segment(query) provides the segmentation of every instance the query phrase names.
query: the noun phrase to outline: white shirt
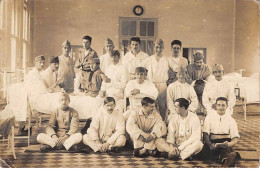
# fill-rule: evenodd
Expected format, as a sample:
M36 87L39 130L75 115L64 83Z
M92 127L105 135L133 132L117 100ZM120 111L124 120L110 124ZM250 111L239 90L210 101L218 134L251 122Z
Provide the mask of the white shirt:
M99 57L100 61L100 67L101 71L105 73L107 68L112 64L112 58L109 53L107 53Z
M165 83L168 79L170 77L168 77L169 63L166 57L162 56L159 60L160 61L157 61L155 56L153 55L144 60L144 67L148 70L147 77L150 80L155 83Z
M215 79L208 82L207 82L204 89L202 98L203 104L208 110L211 109L212 109L212 104L216 103L216 99L219 97L226 97L228 100L228 106L229 108L233 108L234 105L235 107L236 99L236 98L233 86L227 81L228 80L223 79L220 81L219 81Z
M217 111L213 110L212 109L210 115L208 114L205 119L203 128L203 132L205 132L209 134L220 134L229 135L231 139L235 138L235 137L239 138L240 137L239 135L236 121L232 118L232 116L226 113L227 114L222 115L222 116L217 113Z
M112 96L112 97L120 95L122 99L123 97L123 95L126 84L126 78L125 69L123 65L118 63L119 64L115 64L117 65L112 64L108 67L107 68L105 75L109 78L111 79L111 81L110 83L102 82L101 91L106 91L107 95L108 96Z
M180 67L185 68L186 68L188 64L188 60L185 58L180 56L176 58L171 56L172 57L168 57L169 63L169 64L173 70L173 71L177 71L175 70Z
M105 108L103 107L101 107L98 111L96 115L94 116L89 129L88 129L87 133L91 136L92 140L101 140L110 144L114 144L116 140L120 135L124 135L125 133L125 122L124 118L120 109L114 109L113 113L109 114Z
M145 81L141 84L138 84L136 80L130 80L127 84L125 90L125 96L128 97L129 97L130 103L130 108L133 109L140 109L141 107L141 102L142 98L147 97L149 97L155 100L156 99L158 95L158 91L154 84L154 83L150 82L152 81L147 80L143 80ZM140 90L140 94L135 95L131 95L131 91L135 89L139 89Z
M190 103L189 110L194 111L196 111L198 105L198 101L196 93L193 87L187 83L185 83L183 84L178 81L175 82L170 84L167 89L167 103L168 109L172 112L170 113L175 113L175 110L174 101L179 98L185 98L190 101Z
M46 88L49 88L55 86L57 82L57 73L52 71L50 67L49 67L42 72L41 73L42 77L44 81L48 87Z
M126 71L128 75L128 78L130 78L130 75L129 74L135 74L135 69L138 67L143 67L143 63L144 59L148 58L149 56L145 52L141 51L136 55L138 56L134 56L134 54L130 51L129 53L128 51L122 59L122 64L125 66L126 70Z

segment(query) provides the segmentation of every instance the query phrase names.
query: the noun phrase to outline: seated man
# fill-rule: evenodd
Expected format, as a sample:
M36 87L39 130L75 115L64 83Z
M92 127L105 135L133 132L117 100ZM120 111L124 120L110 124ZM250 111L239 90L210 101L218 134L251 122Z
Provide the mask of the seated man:
M184 68L178 68L177 70L176 68L177 75L176 75L178 79L176 82L170 84L167 89L167 103L170 114L167 120L169 121L169 120L176 112L174 102L179 98L184 98L190 101L189 110L193 112L195 112L197 108L198 104L198 101L196 93L193 87L187 83L186 82L186 69Z
M49 124L46 129L46 133L40 133L37 137L37 141L42 144L45 144L41 146L41 151L48 151L54 149L59 149L57 150L64 148L67 150L71 149L72 150L78 149L77 148L76 144L77 144L82 140L82 136L79 132L78 134L79 123L79 119L78 112L73 109L74 108L69 107L70 99L69 95L66 93L62 93L59 101L61 106L51 115L49 122Z
M102 83L101 89L99 94L100 94L101 97L112 97L115 99L117 106L123 110L124 100L124 91L126 84L126 78L125 69L123 65L119 63L120 58L120 54L118 50L113 50L110 58L112 59L112 64L109 65L111 66L108 66L105 73L108 78L112 80L111 81L110 83L106 83L104 80Z
M167 140L163 139L164 138L157 139L155 143L157 148L160 152L166 152L168 158L181 157L182 160L186 160L185 159L190 157L194 154L198 153L202 150L203 146L202 142L201 141L201 128L200 121L198 117L195 113L188 111L189 103L188 99L182 98L178 98L175 102L175 108L177 115L175 115L171 118L169 122L168 129Z
M232 148L238 141L239 135L236 121L230 116L232 115L225 113L228 106L228 102L227 98L223 97L218 97L216 100L216 107L217 111L211 110L212 113L208 114L205 119L203 131L203 139L205 144L201 154L206 158L222 161L223 167L234 167L237 160L241 159L241 158L238 152L234 152Z
M57 92L62 90L57 83L57 73L59 66L59 58L57 57L53 57L53 55L50 59L50 64L48 68L46 69L41 73L47 90L49 91L47 92Z
M204 57L202 53L198 52L194 55L194 63L187 66L187 76L188 80L187 81L190 85L193 81L198 80L204 80L208 81L209 77L210 76L212 71L210 66L206 64L205 65L203 61Z
M105 41L105 46L104 48L106 52L105 54L99 57L100 61L100 68L102 72L106 73L107 69L112 63L112 55L114 47L114 45L113 41L109 38L108 37Z
M158 95L158 91L154 84L149 80L145 80L146 74L146 69L143 67L137 67L135 71L136 79L134 80L130 80L127 84L125 90L125 95L130 101L130 110L137 110L141 108L141 100L145 97L149 97L153 99L156 99Z
M118 148L124 146L126 141L126 139L124 135L125 133L125 121L122 114L121 110L117 109L115 109L116 105L115 101L113 97L106 97L104 101L104 107L101 107L97 114L94 116L89 129L87 131L87 135L86 133L83 137L83 143L88 146L96 152L99 151L99 152L118 151Z
M88 96L95 97L97 96L101 88L102 83L104 74L100 69L99 66L100 66L100 62L99 59L94 58L90 58L89 61L91 71L89 72L82 72L79 79L80 81L80 83L79 88L80 92L84 92L84 94Z
M141 102L142 106L141 109L132 111L129 117L126 125L126 129L130 136L133 142L134 150L133 154L137 157L141 157L148 154L148 151L150 155L154 156L159 153L156 149L155 142L158 138L160 138L166 134L166 126L162 119L160 115L155 109L155 100L152 99L148 97L144 97Z
M213 74L215 77L216 78L206 83L203 94L202 98L203 104L206 108L207 109L207 113L211 113L210 109L211 110L215 110L216 109L215 104L216 99L219 97L224 97L228 99L228 106L227 111L229 114L233 114L233 107L234 107L236 102L236 98L234 90L234 88L231 84L231 83L224 79L223 80L224 71L223 66L219 64L215 64L215 66L213 66Z

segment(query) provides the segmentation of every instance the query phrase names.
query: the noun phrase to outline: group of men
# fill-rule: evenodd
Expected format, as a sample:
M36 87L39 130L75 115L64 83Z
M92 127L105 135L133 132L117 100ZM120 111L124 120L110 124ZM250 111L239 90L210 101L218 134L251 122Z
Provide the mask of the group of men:
M189 64L186 58L181 56L182 43L178 40L171 41L172 57L163 56L164 42L158 38L154 43L154 55L149 57L146 53L140 50L141 38L133 37L130 41L130 50L121 58L120 52L114 49L113 41L108 38L105 42L106 54L99 57L91 47L92 38L88 36L83 36L83 50L80 57L75 61L70 57L71 45L69 41L62 43L63 55L56 57L51 57L49 68L40 73L44 65L45 57L41 56L36 57L34 71L40 74L38 80L44 82L45 87L48 92L56 92L63 91L60 98L60 107L52 113L49 125L46 129L46 134L42 133L38 135L37 141L45 145L40 148L44 151L54 149L75 149L81 141L96 152L118 151L127 141L133 144L134 150L133 155L139 157L148 155L155 156L160 154L167 158L173 158L190 159L195 155L220 159L225 167L233 166L240 157L238 153L233 151L232 147L236 144L239 137L236 121L231 117L235 103L235 96L233 87L223 79L224 70L222 65L216 64L212 68L203 62L204 56L198 52L194 56L194 64ZM89 96L95 98L103 98L104 102L91 119L91 124L85 127L84 131L79 134L79 114L69 106L70 96ZM199 107L203 109L206 117L201 130L201 122L196 113ZM213 74L216 78L211 78Z

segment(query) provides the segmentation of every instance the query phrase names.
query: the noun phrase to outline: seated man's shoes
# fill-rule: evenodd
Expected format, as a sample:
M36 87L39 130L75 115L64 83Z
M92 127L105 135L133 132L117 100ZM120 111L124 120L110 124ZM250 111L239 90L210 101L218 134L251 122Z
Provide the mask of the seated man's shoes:
M111 147L111 150L110 148L109 152L113 152L118 153L120 152L120 148L118 147Z
M133 153L134 156L137 157L146 157L148 155L147 150L143 148L144 149L135 149Z
M156 149L154 150L149 150L149 155L153 157L159 157L160 156L160 152Z
M81 150L80 146L76 144L75 144L71 146L69 150L70 151L77 151Z
M43 152L47 152L53 149L52 148L50 145L47 145L43 144L42 146L41 144L40 151Z

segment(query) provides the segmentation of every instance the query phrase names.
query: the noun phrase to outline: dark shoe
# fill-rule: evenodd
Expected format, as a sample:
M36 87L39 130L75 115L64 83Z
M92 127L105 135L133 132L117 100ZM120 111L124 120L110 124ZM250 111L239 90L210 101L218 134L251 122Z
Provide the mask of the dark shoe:
M168 153L166 152L162 152L161 155L163 158L168 159Z
M118 147L111 147L111 151L110 149L109 152L113 152L118 153L120 152L120 148Z
M79 151L80 149L80 147L76 144L75 144L71 146L69 150L70 151Z
M40 150L42 152L47 152L53 149L52 148L50 145L41 145Z
M83 153L91 153L92 151L92 149L88 146L85 145L83 149L82 147L81 150Z
M133 152L133 154L135 157L139 157L140 155L139 149L135 149Z
M231 166L236 164L235 163L237 157L237 153L236 152L232 152L228 154L226 159L225 157L223 160L223 166L224 168L233 167Z
M185 161L192 161L193 159L193 157L191 156L187 158L186 157Z
M155 157L159 157L160 156L160 152L156 149L154 150L149 151L150 156Z

